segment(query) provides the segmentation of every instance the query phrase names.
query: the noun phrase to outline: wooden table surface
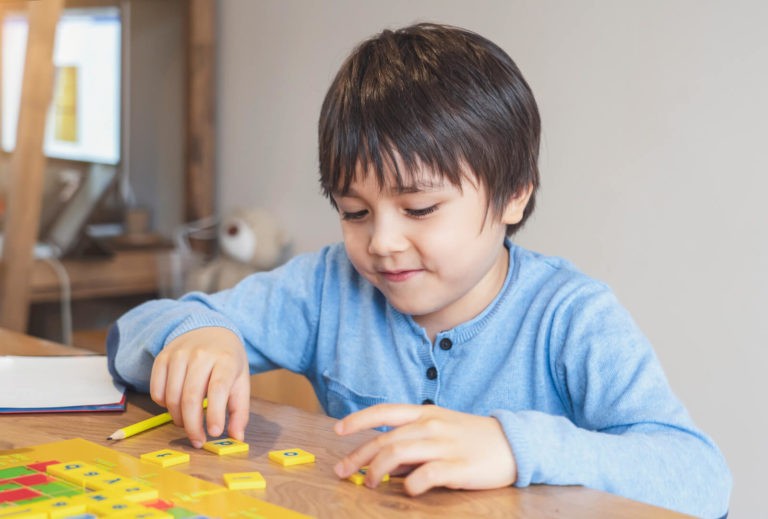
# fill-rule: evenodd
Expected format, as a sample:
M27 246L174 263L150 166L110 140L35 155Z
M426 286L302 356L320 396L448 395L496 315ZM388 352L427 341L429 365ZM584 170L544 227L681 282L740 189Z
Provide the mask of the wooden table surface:
M165 448L189 452L193 457L193 463L172 468L218 484L223 484L222 473L260 471L268 482L266 490L243 491L253 496L308 515L322 518L475 517L536 518L681 518L686 516L595 490L578 487L532 486L524 489L510 488L482 491L459 491L437 489L415 498L405 495L399 477L372 490L338 479L332 471L333 465L360 442L378 433L372 432L349 438L338 437L332 432L333 419L287 406L256 399L252 399L250 421L245 435L251 449L246 457L228 458L193 449L182 430L171 424L162 426L121 441L108 441L106 436L118 429L163 411L145 395L130 393L126 412L107 412L52 414L0 415L0 451L73 438L83 438L133 456ZM0 354L49 355L85 352L0 329ZM316 454L316 463L285 468L268 461L268 451L297 447Z

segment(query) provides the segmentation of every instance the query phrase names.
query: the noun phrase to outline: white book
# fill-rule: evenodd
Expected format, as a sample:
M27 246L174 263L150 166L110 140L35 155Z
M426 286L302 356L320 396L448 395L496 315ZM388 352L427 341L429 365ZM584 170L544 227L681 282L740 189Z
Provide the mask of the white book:
M125 410L125 387L113 381L108 369L106 355L83 355L81 356L0 356L0 413L58 412L79 411Z

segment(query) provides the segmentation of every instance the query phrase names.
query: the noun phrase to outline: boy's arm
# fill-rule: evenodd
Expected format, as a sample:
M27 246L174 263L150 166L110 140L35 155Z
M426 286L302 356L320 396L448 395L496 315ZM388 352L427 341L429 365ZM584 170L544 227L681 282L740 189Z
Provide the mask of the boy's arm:
M723 457L711 439L696 428L686 410L672 392L655 354L628 314L609 291L571 300L555 321L549 340L551 372L565 408L570 410L568 418L535 411L497 411L492 414L500 421L514 453L517 465L517 487L538 483L553 484L578 484L703 517L720 517L727 511L731 485L731 476Z
M177 300L156 300L141 305L121 317L110 330L107 347L109 369L114 378L138 390L151 393L153 400L167 408L177 425L184 427L194 447L202 446L207 436L203 428L202 401L207 396L206 426L210 435L217 436L223 431L227 413L230 417L227 429L231 437L242 439L247 422L250 387L248 377L250 373L281 367L303 373L311 361L325 274L325 255L319 254L295 259L282 268L249 276L232 289L210 295L194 291Z
M251 374L281 367L297 372L304 372L310 359L320 309L329 251L322 253L300 256L274 271L258 273L244 279L234 288L210 295L199 292L189 293L177 300L165 299L150 301L138 306L120 317L110 330L107 342L108 361L113 377L139 391L148 392L150 375L155 358L165 346L179 336L196 329L210 327L221 327L234 333L246 349Z
M138 391L148 393L150 388L150 377L155 358L167 343L185 332L204 326L221 326L234 332L242 339L235 326L223 316L193 301L175 300L166 299L147 302L133 309L118 319L111 327L107 339L107 353L109 370L115 379Z

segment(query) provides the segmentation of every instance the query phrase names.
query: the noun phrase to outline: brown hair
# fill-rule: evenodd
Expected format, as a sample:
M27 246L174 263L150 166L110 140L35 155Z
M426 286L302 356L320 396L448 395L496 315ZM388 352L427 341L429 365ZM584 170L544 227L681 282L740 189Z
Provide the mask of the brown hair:
M476 33L456 27L423 23L393 31L387 30L361 43L344 62L326 94L319 120L319 151L320 181L323 192L333 203L332 193L346 193L359 167L364 172L372 170L381 186L386 184L385 168L393 171L397 187L402 188L405 183L396 156L410 175L423 163L459 187L464 165L468 166L489 194L489 207L499 215L510 199L531 184L533 192L520 223L508 226L507 234L511 235L521 227L533 210L539 179L537 162L540 136L540 118L533 94L513 60L499 47Z

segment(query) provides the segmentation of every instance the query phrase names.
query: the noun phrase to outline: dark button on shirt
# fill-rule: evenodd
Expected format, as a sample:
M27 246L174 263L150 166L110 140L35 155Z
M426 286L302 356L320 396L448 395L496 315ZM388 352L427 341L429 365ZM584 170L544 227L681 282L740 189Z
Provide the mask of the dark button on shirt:
M444 338L440 341L439 345L441 349L446 351L451 349L452 347L452 341L448 338Z
M434 405L434 401L430 399L425 399L422 401L422 405Z
M429 380L433 380L437 378L438 375L437 370L434 366L429 368L428 368L426 372L426 375Z

